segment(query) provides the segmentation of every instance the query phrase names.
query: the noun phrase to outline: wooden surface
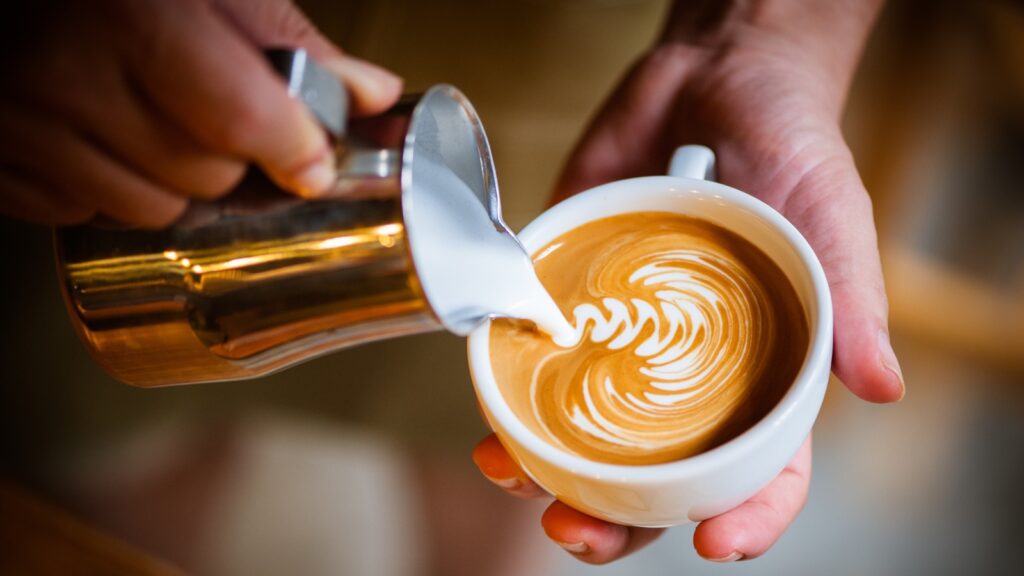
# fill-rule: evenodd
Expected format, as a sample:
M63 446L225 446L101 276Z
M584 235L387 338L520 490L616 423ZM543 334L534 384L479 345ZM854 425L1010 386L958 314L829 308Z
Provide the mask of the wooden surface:
M119 575L168 576L185 574L171 565L140 552L127 544L103 533L54 506L47 504L22 489L0 480L0 574L25 576L76 575Z

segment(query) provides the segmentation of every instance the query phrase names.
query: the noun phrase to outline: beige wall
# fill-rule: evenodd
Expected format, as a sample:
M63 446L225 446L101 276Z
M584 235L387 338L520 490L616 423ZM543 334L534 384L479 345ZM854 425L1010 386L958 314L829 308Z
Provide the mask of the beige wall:
M306 0L302 3L315 21L353 53L382 64L403 75L410 90L420 90L443 81L461 88L479 110L493 145L507 219L514 228L521 228L540 212L564 158L589 117L628 65L651 43L668 3L662 0L578 0L560 1L526 0L466 1L452 0L433 1L391 0L356 2L333 2L329 0ZM349 14L355 13L360 23L354 24Z

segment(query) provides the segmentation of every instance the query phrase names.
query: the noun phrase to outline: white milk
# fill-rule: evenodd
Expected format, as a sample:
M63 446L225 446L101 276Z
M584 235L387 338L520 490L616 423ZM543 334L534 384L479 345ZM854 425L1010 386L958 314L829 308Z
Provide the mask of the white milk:
M471 186L482 186L480 182L466 183L458 173L461 167L452 165L428 147L417 147L414 162L411 193L403 197L407 234L417 273L428 301L445 328L458 335L466 335L488 317L507 317L533 321L559 344L569 346L577 341L575 330L567 321L536 276L531 259L511 233L491 220L485 207ZM460 172L471 175L479 171L478 165Z

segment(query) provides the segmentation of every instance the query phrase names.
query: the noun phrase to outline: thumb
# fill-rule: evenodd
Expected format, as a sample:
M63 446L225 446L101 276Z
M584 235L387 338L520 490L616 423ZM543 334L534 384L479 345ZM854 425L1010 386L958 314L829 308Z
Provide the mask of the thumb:
M902 373L889 340L888 307L878 250L871 203L848 150L842 145L843 152L815 165L800 181L784 205L784 213L804 234L821 259L832 293L835 326L833 367L837 376L859 397L874 402L889 402L899 400L905 391Z
M293 47L305 49L318 61L341 78L348 88L353 104L353 112L358 115L371 115L384 111L396 102L402 91L402 80L390 71L360 59L347 55L320 33L303 12L289 0L214 0L216 7L238 30L260 47Z
M664 173L673 142L667 141L665 130L674 109L674 102L687 74L694 66L694 60L686 50L669 47L654 50L631 68L591 122L571 154L556 185L553 200L558 201L588 188L611 181L630 177Z

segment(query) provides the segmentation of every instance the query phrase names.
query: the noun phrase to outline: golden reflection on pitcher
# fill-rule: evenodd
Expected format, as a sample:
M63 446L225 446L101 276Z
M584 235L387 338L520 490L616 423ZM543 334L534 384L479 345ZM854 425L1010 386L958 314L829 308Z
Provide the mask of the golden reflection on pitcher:
M776 404L797 375L808 348L808 326L798 296L783 272L769 257L745 239L710 222L670 213L642 212L599 219L563 234L533 256L539 278L576 329L577 344L560 348L544 334L513 320L495 320L490 333L491 361L500 390L520 419L548 442L591 460L624 464L651 464L686 458L728 441L760 420Z

